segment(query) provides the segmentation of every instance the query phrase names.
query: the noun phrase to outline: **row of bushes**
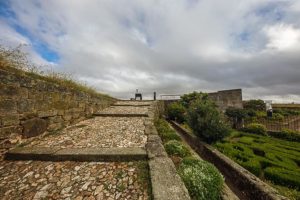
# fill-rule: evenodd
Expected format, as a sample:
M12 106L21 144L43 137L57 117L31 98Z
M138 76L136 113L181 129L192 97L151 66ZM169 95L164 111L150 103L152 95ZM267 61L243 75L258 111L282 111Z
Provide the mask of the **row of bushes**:
M243 128L241 130L245 132L252 133L260 135L264 135L266 136L268 135L274 137L291 141L300 142L300 133L297 131L292 130L288 129L283 129L282 131L278 132L271 132L269 135L265 126L261 124L257 123L252 123L250 124L249 124Z
M183 95L179 102L175 102L171 104L167 107L167 115L169 119L174 120L180 123L186 122L195 134L203 140L209 143L215 142L223 138L229 134L229 126L225 122L224 117L217 107L215 103L209 99L207 94L203 93L193 92L194 93Z
M178 173L182 179L186 186L192 199L197 200L207 200L205 199L217 200L220 198L220 194L223 186L224 181L222 176L216 168L211 164L205 161L199 159L193 156L191 151L181 140L181 139L165 120L158 119L155 124L158 132L163 141L165 149L169 156L174 159L174 157L178 158L181 162L176 165Z
M289 129L284 129L280 132L272 132L270 135L274 137L287 140L291 141L300 142L300 133L298 131L294 131Z
M291 142L254 134L240 133L232 136L221 142L215 144L215 147L228 156L234 160L242 166L250 171L257 176L261 178L269 180L276 184L297 189L300 190L300 172L299 168L300 160L300 150L299 143L295 142Z

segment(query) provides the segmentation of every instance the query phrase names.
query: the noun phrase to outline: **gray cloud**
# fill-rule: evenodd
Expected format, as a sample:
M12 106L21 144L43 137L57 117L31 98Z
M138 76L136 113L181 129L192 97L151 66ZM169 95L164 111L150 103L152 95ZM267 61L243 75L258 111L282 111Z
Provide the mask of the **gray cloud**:
M78 0L62 1L58 0L44 1L30 1L12 0L11 6L17 17L16 23L25 28L59 54L61 58L55 69L72 73L80 80L84 81L99 90L121 98L129 98L137 88L150 96L154 90L160 94L171 93L181 94L195 90L210 91L234 88L244 88L245 98L271 98L279 101L286 100L299 101L300 69L300 13L299 0L283 0L279 1L263 0L229 0L224 2L215 0L188 1L182 0L175 3L170 0L158 1L154 0L140 1L136 0L106 1L89 1L84 3ZM18 40L23 37L15 33L10 36ZM1 28L8 27L0 23Z

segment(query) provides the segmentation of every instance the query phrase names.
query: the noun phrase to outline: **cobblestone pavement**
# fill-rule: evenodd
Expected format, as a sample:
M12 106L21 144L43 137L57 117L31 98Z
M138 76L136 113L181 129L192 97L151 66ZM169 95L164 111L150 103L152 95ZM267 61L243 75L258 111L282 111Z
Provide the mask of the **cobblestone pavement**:
M148 112L148 107L146 106L141 107L125 106L113 106L108 108L107 108L99 112L99 113L108 114L147 114Z
M144 134L145 128L144 122L146 118L114 117L96 117L91 119L85 120L56 133L50 134L44 137L38 137L26 146L29 147L33 146L36 147L49 147L72 148L99 147L144 147L148 137Z
M144 101L146 102L140 101L119 101L114 104L119 105L148 105L152 103L150 100L150 102Z
M143 176L143 162L115 163L91 162L52 162L30 161L17 161L13 162L7 161L2 161L0 167L0 196L2 200L11 199L15 200L22 199L73 199L77 200L86 199L112 200L113 199L128 199L141 200L148 199L148 191L147 182L139 177Z

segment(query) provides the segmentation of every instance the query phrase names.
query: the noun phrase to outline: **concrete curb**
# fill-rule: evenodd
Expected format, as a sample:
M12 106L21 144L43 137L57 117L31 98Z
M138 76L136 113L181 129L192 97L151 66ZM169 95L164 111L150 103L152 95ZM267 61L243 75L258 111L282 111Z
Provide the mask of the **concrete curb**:
M229 179L234 182L234 186L238 188L245 196L247 199L266 200L287 200L287 198L282 196L273 188L242 167L220 152L211 146L199 140L197 137L190 134L188 132L175 122L172 121L170 122L173 126L184 138L201 156L203 158L214 164L222 173L226 179Z
M150 113L155 109L151 109L148 120L145 123L145 133L148 137L146 148L148 154L149 162L149 168L151 180L152 190L152 195L154 200L190 200L189 193L180 177L177 173L175 166L172 161L168 156L163 146L161 139L158 135L156 129L154 125L154 119L155 113Z
M127 107L125 106L132 107L147 107L151 105L149 104L140 105L130 104L115 104L111 106L116 106Z
M148 114L110 114L106 113L108 114L102 113L95 113L92 115L96 116L105 117L148 117Z
M85 162L83 161L113 162L132 161L147 160L148 158L146 150L143 148L136 147L130 148L70 148L64 149L56 148L34 147L24 147L22 148L17 148L10 151L6 153L5 158L7 160L29 160L52 161L80 161Z

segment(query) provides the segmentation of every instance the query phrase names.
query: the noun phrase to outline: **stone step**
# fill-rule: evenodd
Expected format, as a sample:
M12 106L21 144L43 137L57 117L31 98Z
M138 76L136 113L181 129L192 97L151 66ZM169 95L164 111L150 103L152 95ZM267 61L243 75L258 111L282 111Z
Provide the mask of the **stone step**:
M151 104L138 105L134 104L114 104L111 106L119 106L124 107L122 106L135 107L144 107L151 106Z
M102 162L113 162L117 161L119 162L126 161L130 161L147 160L148 158L146 150L143 148L138 147L122 148L113 147L111 148L69 148L61 149L63 148L43 147L20 147L8 151L5 155L5 160L29 160L52 161L80 161L85 162L83 161Z
M107 117L148 117L148 114L122 114L114 113L116 114L110 113L112 114L106 113L95 113L92 115L96 116Z

